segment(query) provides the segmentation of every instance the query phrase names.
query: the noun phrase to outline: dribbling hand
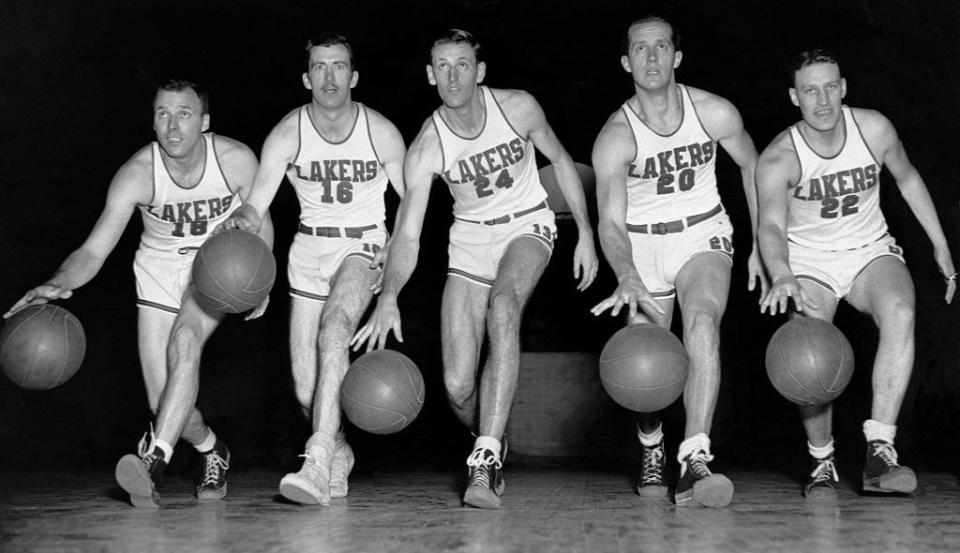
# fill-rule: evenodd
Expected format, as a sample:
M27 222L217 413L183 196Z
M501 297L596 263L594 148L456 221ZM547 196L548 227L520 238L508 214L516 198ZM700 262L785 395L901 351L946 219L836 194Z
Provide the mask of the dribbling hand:
M357 331L350 343L355 352L360 350L366 341L366 353L376 349L382 349L386 346L387 338L392 330L398 342L403 342L400 313L395 300L381 297L378 301L376 307L365 325Z
M233 214L220 224L216 226L212 234L215 234L230 229L237 229L255 233L259 231L262 222L253 209L246 205L241 205Z
M815 310L819 309L818 305L807 294L794 276L790 275L776 280L760 301L760 310L762 314L769 309L770 316L788 312L788 301L792 298L797 311L803 313L808 309Z
M666 314L658 301L653 297L646 288L639 277L635 275L630 275L620 282L612 295L592 308L591 313L597 316L611 308L611 316L617 316L625 304L628 308L628 313L631 320L637 315L639 309L643 307L660 314Z
M5 320L17 312L30 305L44 304L51 300L70 298L73 294L72 290L65 290L59 286L51 284L43 284L30 290L7 311L3 316Z

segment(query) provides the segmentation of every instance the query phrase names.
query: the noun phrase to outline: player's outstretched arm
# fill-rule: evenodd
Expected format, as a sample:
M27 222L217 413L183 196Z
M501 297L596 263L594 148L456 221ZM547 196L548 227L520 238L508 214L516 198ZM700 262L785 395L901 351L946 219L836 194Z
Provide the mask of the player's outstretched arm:
M768 284L761 259L757 238L758 219L757 214L757 191L755 181L755 175L758 155L752 139L744 127L741 115L733 104L723 98L697 90L697 95L705 95L702 104L698 103L698 113L709 135L717 141L740 168L742 183L751 222L752 236L752 247L748 262L748 290L753 291L759 282L762 297L768 289Z
M44 303L50 300L69 298L75 289L87 283L98 273L106 259L115 247L137 205L149 203L153 194L151 152L148 146L140 151L120 168L110 184L104 209L84 243L67 257L52 277L42 284L30 290L11 307L2 317L7 318L28 305Z
M596 177L599 215L598 234L602 250L617 279L618 284L613 294L592 308L590 312L597 316L610 309L613 317L626 305L631 320L635 317L639 309L650 310L663 314L663 308L645 287L634 265L631 244L627 234L625 221L627 208L626 183L628 164L636 155L634 139L622 115L618 112L608 120L597 139L593 148L592 161Z
M558 185L562 195L571 209L571 214L578 228L578 242L574 252L573 269L573 277L579 280L577 287L581 292L591 285L598 273L598 262L594 244L594 234L589 218L583 186L571 156L566 151L550 126L540 105L530 94L520 91L505 92L504 109L509 119L517 123L518 131L525 132L534 145L554 166Z
M758 241L763 260L770 275L771 282L770 287L760 299L760 312L787 313L789 300L793 299L796 309L801 312L819 307L806 294L790 268L787 241L787 222L789 206L788 188L800 179L800 169L786 130L778 136L759 158L757 166L756 179L758 198Z
M950 304L956 291L956 281L957 275L949 248L932 199L920 173L910 161L893 125L886 117L874 111L856 110L855 115L862 124L872 150L881 154L879 159L888 169L894 177L903 197L926 233L933 246L935 259L946 284L945 301Z
M262 149L260 163L253 178L251 189L243 203L217 230L235 228L254 232L259 232L270 205L282 181L289 164L293 162L299 147L299 124L298 111L296 110L286 116L269 134Z
M383 349L391 331L399 342L403 341L400 315L397 300L400 291L409 279L417 263L419 252L419 242L433 178L442 171L442 156L438 137L429 119L415 140L405 158L403 180L407 187L399 207L394 234L390 241L389 250L383 271L382 288L374 309L365 325L358 330L350 342L355 352L366 346L366 350Z

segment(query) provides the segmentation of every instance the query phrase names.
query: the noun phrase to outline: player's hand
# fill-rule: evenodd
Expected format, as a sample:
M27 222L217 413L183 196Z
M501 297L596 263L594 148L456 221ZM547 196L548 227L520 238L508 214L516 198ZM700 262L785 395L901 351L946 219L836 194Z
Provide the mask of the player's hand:
M350 343L355 352L360 350L366 341L366 352L385 347L389 334L392 330L398 342L403 342L400 313L395 298L381 296L378 300L375 309L364 326L355 334Z
M592 233L586 236L581 235L575 249L573 263L573 274L575 279L580 279L576 289L582 291L586 290L596 278L599 264L595 250Z
M57 285L49 284L43 284L30 290L5 313L2 318L6 319L26 307L30 305L44 304L51 300L70 298L73 294L72 290L66 290Z
M935 248L935 258L941 273L945 279L946 285L945 302L950 305L956 291L957 283L957 272L954 267L950 253L947 247Z
M807 309L818 310L819 308L812 298L808 296L794 275L789 275L776 280L760 301L760 310L762 314L769 309L770 316L780 313L787 313L789 298L793 299L795 307L798 312L805 313Z
M212 234L218 233L228 229L238 229L248 231L253 233L257 233L261 227L262 221L253 208L248 205L241 205L233 214L220 224L216 226Z
M748 259L748 291L754 291L758 281L760 285L761 298L766 295L769 287L769 283L767 279L759 252L759 248L755 244Z
M245 321L253 320L261 317L265 312L268 306L271 296L267 295L261 304L248 313L244 318Z
M637 315L639 309L643 307L661 314L666 314L659 302L650 293L637 275L629 275L619 284L612 295L592 308L590 312L596 316L611 308L611 316L617 316L622 308L626 305L629 311L629 316L631 320Z

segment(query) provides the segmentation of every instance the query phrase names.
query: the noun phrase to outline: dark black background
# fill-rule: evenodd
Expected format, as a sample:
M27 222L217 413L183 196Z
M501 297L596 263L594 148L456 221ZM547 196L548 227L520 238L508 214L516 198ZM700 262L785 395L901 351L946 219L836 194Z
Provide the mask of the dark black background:
M879 109L891 119L931 191L956 259L957 234L956 137L960 131L958 7L948 0L911 1L703 2L443 0L415 2L215 1L93 0L74 2L5 2L0 23L0 188L2 192L0 305L7 306L48 276L85 237L99 214L112 173L135 151L152 139L150 108L155 81L173 76L197 80L212 90L212 129L259 149L270 128L287 112L310 99L300 79L305 39L322 30L339 30L354 43L360 80L353 96L391 118L409 142L439 100L423 74L429 46L435 32L454 26L473 31L485 47L489 86L527 89L539 100L558 136L576 161L589 163L592 142L607 116L632 93L631 82L619 65L620 43L630 20L654 9L674 17L683 36L684 59L677 80L721 94L737 105L759 150L799 115L788 99L783 57L801 48L827 44L840 51L850 105ZM134 221L97 277L64 303L86 326L89 353L81 370L69 383L49 392L27 392L0 378L0 467L67 466L102 469L131 449L150 421L136 351L136 307L131 265L141 226ZM212 426L231 443L235 466L279 471L295 465L308 429L299 414L289 374L286 281L279 278L267 316L250 324L230 316L210 341L204 356L199 406ZM768 337L782 320L759 315L756 294L745 291L749 224L736 167L723 155L718 166L721 191L738 233L734 280L723 330L723 384L713 432L714 450L730 463L766 465L772 458L804 461L804 439L796 411L768 385L761 362ZM943 287L925 235L887 175L883 187L883 205L891 230L905 248L917 288L917 366L901 418L898 440L903 458L916 465L942 469L958 451L958 308L942 304ZM401 346L423 369L428 395L423 415L406 431L384 438L349 429L362 470L398 463L444 468L462 462L469 439L444 404L439 351L439 303L446 265L446 230L450 220L450 194L435 186L423 235L420 265L401 297L407 343ZM525 351L598 351L619 323L590 316L587 309L613 290L613 279L604 262L599 279L587 293L577 294L569 272L575 227L567 221L551 264L528 308L522 341ZM836 426L842 460L861 456L859 425L869 414L870 368L877 337L869 319L844 308L836 320L856 348L858 371L838 405ZM628 413L611 408L598 433L595 460L622 463L630 425ZM292 189L284 184L272 207L281 277L296 222L297 204ZM674 405L666 427L673 438L682 433L682 414ZM387 198L391 220L397 198Z

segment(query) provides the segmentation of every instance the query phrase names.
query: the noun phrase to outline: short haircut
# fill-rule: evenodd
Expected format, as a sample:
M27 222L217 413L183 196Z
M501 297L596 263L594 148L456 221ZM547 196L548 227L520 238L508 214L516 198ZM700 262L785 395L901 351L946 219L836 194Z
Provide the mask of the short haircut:
M337 45L341 45L347 50L349 59L350 67L352 71L356 70L356 66L353 49L346 37L340 34L329 32L324 32L308 40L305 47L305 63L309 72L310 66L310 58L312 49L316 47L329 47Z
M194 90L201 102L201 114L205 114L209 113L210 104L209 93L200 87L194 82L182 79L175 79L171 78L159 84L156 89L154 100L155 101L156 97L161 91L176 92L182 92L188 89Z
M794 87L796 74L800 70L811 65L821 63L835 64L839 67L839 57L830 49L817 49L805 50L795 55L788 60L787 65L789 82L791 87Z
M647 14L635 20L628 25L623 45L623 52L629 52L630 42L630 30L635 26L650 23L657 22L665 24L671 28L671 42L675 51L680 51L681 36L676 26L662 15L654 14Z
M480 44L470 32L459 29L449 29L434 40L430 49L430 57L429 62L432 63L432 52L438 46L448 44L466 44L472 47L475 53L476 59L478 63L482 61L482 48Z

